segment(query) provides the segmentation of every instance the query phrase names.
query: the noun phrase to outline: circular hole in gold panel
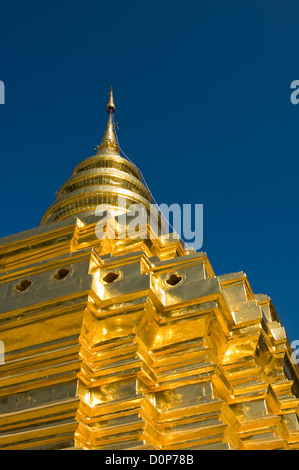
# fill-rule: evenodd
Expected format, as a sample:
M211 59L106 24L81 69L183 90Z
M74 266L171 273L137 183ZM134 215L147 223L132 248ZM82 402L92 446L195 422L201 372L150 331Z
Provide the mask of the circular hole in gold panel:
M68 276L70 275L71 271L69 268L61 268L53 275L53 279L57 281L63 280L64 279Z
M107 273L102 277L102 281L108 284L112 283L120 277L120 272L114 272L112 271Z
M174 286L182 282L183 278L182 276L176 273L171 273L166 279L165 281L166 285L170 286Z
M18 284L14 287L14 290L17 292L23 292L27 291L30 287L32 285L33 281L29 279L24 279Z

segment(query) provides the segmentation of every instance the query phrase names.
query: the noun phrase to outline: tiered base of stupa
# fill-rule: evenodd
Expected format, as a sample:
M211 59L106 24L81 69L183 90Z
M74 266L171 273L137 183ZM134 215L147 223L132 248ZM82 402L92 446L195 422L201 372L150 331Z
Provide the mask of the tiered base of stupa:
M95 237L95 221L62 222L38 228L0 240L1 273L0 282L0 338L5 347L5 361L0 366L0 449L227 449L299 449L298 403L298 367L292 363L290 346L269 297L253 294L245 274L241 272L216 277L206 254L186 250L179 241L152 239L99 240Z

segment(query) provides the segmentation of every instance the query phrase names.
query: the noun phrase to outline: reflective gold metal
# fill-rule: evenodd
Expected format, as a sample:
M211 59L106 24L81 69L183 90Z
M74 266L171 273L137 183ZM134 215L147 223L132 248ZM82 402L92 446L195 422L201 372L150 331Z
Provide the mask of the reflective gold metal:
M98 146L97 154L102 154L104 149L108 149L114 151L118 156L119 152L119 149L117 141L114 130L113 121L112 117L114 113L116 108L114 104L112 87L111 86L109 96L109 100L106 108L106 112L110 114L109 115L108 121L105 133L101 142L100 146Z
M112 117L115 111L112 88L110 89L109 100L106 109L109 114L107 126L103 137L96 154L82 161L74 170L72 175L63 185L57 195L56 201L50 207L44 215L42 220L41 225L57 222L61 220L71 220L74 215L81 217L85 217L89 215L94 215L96 210L99 205L108 205L117 209L119 206L119 197L124 198L124 203L127 208L134 203L139 203L149 208L152 200L149 190L144 183L139 169L125 158L121 156L114 129Z
M292 362L290 345L270 298L253 292L244 272L216 276L206 254L186 249L179 240L150 237L151 227L144 227L147 239L97 239L96 232L97 219L93 213L97 199L111 203L119 192L129 201L144 201L149 204L151 199L136 167L118 155L111 125L111 117L115 107L110 93L108 128L97 154L78 165L71 177L62 187L53 206L48 209L40 227L0 239L0 340L5 344L5 361L0 366L0 449L143 449L237 449L244 450L299 449L299 398L298 366Z

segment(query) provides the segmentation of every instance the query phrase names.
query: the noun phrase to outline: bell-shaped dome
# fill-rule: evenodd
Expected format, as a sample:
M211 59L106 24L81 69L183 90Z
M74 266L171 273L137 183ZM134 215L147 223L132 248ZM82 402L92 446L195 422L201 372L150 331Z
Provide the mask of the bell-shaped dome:
M107 126L102 140L95 155L83 160L74 170L70 178L63 184L58 193L56 200L48 209L42 218L41 225L52 223L72 217L77 216L83 219L88 216L95 214L96 209L100 206L113 208L117 211L119 204L119 198L122 198L122 205L128 208L131 204L136 203L142 204L146 207L149 207L151 203L151 196L150 192L144 183L140 172L136 166L125 158L120 155L120 151L115 132L113 121L113 115L115 111L112 89L111 88L108 104L106 110L109 114Z

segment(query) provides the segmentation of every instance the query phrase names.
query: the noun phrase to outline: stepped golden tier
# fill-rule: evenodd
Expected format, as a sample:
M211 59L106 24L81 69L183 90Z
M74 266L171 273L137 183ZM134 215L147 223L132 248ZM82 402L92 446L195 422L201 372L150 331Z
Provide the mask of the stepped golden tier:
M138 169L121 155L113 123L114 104L111 90L107 111L109 115L106 131L95 155L80 163L58 193L56 202L47 210L39 227L0 239L0 338L5 349L5 359L0 366L0 449L111 449L115 450L188 449L237 449L244 450L299 449L298 407L299 403L298 368L291 360L292 349L269 296L254 294L245 273L241 272L216 276L205 253L187 249L182 242L173 238L153 237L149 226L144 227L147 238L121 237L100 239L96 234L97 219L95 212L98 205L109 205L118 210L117 202L119 194L125 201L125 210L134 201L150 207L151 195Z

